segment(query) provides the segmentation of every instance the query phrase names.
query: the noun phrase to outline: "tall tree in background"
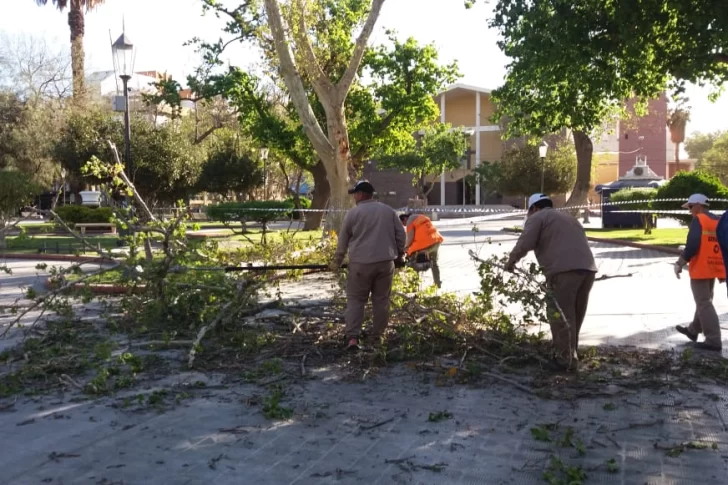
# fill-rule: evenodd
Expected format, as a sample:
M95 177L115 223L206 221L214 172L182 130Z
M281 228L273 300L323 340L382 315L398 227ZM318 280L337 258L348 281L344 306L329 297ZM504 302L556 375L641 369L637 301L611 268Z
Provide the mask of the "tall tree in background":
M243 144L238 133L228 130L218 133L210 147L196 186L197 190L219 194L226 198L230 193L234 193L239 200L252 190L264 184L264 174L259 162Z
M71 58L69 49L65 46L60 47L51 45L41 36L23 34L17 35L0 34L0 91L12 92L25 101L31 101L57 99L67 96L71 87Z
M262 10L253 2L246 2L231 10L225 8L216 0L203 0L205 7L230 18L225 31L242 40L261 39L261 47L268 48L269 57L283 80L302 126L303 130L325 168L331 192L329 204L332 209L343 209L350 206L351 199L347 192L349 186L352 157L350 136L345 103L358 74L366 51L368 41L385 0L329 0L325 2L314 2L310 0L263 0ZM329 52L342 53L342 58L336 65L345 65L345 69L332 73L325 72L323 60ZM319 122L305 83L310 82L315 98L324 110L325 124ZM327 219L327 225L337 228L344 215L335 211ZM356 40L352 40L353 32L358 32Z
M516 196L526 196L541 191L541 176L544 175L544 192L548 194L562 194L566 192L573 186L576 175L577 162L573 146L567 143L559 143L556 147L548 152L546 158L542 163L537 145L527 144L521 147L515 146L505 151L499 169L498 190L501 194Z
M728 132L724 132L714 140L710 148L705 151L696 165L696 169L704 170L720 178L723 184L728 183Z
M680 154L680 145L685 142L686 134L686 128L687 124L690 119L690 114L689 107L685 105L685 101L682 101L669 111L667 121L666 119L667 126L670 131L671 142L675 145L674 151L675 165L676 163L675 172L676 174L680 169L680 162L679 158Z
M437 123L425 129L416 146L406 151L399 151L395 153L384 153L377 157L380 168L393 169L413 174L413 185L417 190L417 195L425 200L434 187L431 178L444 172L457 169L461 166L466 152L470 145L470 136L458 129L454 129L448 124Z
M727 132L723 131L717 131L712 133L705 133L695 132L685 140L685 149L691 159L700 162L706 152L712 147L716 140L722 137Z
M68 23L70 30L71 51L72 61L73 91L73 96L75 100L82 100L85 95L85 56L83 42L85 30L85 22L84 15L97 6L105 2L103 0L35 0L37 4L43 6L49 3L54 4L61 12L68 8Z
M440 65L435 45L421 45L411 38L400 42L391 31L388 45L367 49L359 71L369 82L354 82L344 105L350 144L350 164L355 171L375 152L382 154L405 152L414 148L413 133L437 119L439 112L432 95L456 80L459 75L456 64ZM221 67L218 60L221 50L219 45L201 44L202 51L208 64L187 79L188 85L197 98L223 96L238 113L241 130L258 143L269 148L312 174L314 183L312 209L323 209L327 206L331 192L326 168L310 140L300 128L301 124L298 110L287 92L286 86L268 82L234 67L218 74L210 74L211 67ZM349 43L336 44L331 40L332 49L317 53L322 62L322 70L326 76L333 77L347 68ZM165 102L175 107L179 105L180 85L174 81L158 82L159 94L149 101L156 103ZM307 79L304 86L315 116L321 126L326 126L326 112ZM305 229L314 229L320 227L322 212L307 214ZM329 35L343 35L347 30L333 30ZM275 56L267 60L274 67ZM265 52L273 52L272 43Z
M554 0L535 2L528 0L498 0L492 24L503 36L500 46L511 59L506 84L499 92L500 114L509 117L511 133L523 132L539 136L565 127L573 129L578 160L577 177L570 203L584 202L589 185L592 145L588 135L633 95L644 100L656 97L668 88L683 92L686 82L707 82L718 86L728 78L728 12L722 0Z

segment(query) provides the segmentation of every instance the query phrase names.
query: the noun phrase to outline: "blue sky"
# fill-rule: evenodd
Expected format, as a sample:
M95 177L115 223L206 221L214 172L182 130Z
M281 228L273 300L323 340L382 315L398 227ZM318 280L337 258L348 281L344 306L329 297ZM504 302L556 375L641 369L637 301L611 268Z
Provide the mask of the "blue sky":
M85 41L87 71L112 69L110 34L114 40L121 32L124 18L127 33L137 48L136 70L150 70L167 71L180 80L197 65L198 58L191 47L183 47L184 43L195 36L213 41L221 36L221 21L211 15L201 17L201 0L107 0L104 4L87 15ZM497 87L502 81L505 71L506 59L496 45L497 36L485 25L489 10L487 5L481 5L469 10L462 8L462 0L387 0L371 41L378 43L386 40L385 29L395 29L402 38L411 36L423 43L434 43L438 48L442 62L458 61L463 77L459 82L488 88ZM60 13L53 6L38 7L34 0L13 0L13 8L5 10L0 20L0 31L11 35L22 33L45 37L50 42L68 43L69 35L66 13ZM715 104L707 101L708 89L692 88L689 94L693 117L687 131L711 131L728 128L728 95L724 95ZM233 64L243 67L252 67L257 60L256 55L240 45L229 51L228 59Z

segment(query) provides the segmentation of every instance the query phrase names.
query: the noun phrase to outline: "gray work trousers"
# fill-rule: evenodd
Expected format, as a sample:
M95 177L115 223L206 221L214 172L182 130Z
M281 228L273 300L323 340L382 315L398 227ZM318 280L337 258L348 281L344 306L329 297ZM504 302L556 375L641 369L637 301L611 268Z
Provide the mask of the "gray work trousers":
M567 367L571 367L578 349L579 335L587 310L590 292L595 280L595 273L587 270L576 270L556 274L549 278L547 284L554 298L561 308L563 313L559 313L552 301L548 306L549 319L556 359L559 363Z
M431 269L435 285L440 288L442 283L441 280L440 270L438 260L438 255L440 246L440 242L434 245L420 251L415 252L411 257L415 260L417 253L424 252L429 256L431 264Z
M346 323L345 334L347 338L356 338L360 336L364 318L364 308L371 294L372 303L373 323L371 333L372 337L377 337L383 334L388 324L391 288L395 268L393 260L368 264L350 263L348 267L348 275L346 292L347 298L347 307L345 313L345 319Z
M696 309L693 321L689 326L688 330L695 335L704 334L706 344L720 347L722 343L721 336L721 331L718 316L712 301L714 293L715 279L691 279L691 288L696 305Z

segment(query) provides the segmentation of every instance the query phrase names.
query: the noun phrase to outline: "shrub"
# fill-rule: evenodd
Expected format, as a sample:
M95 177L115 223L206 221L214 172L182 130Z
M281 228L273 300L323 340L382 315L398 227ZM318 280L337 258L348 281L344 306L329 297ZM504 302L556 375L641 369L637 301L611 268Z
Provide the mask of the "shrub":
M624 188L610 195L610 202L620 202L619 210L648 210L652 208L652 200L656 198L657 189L651 188ZM640 214L645 234L651 234L654 223L655 214L642 213Z
M691 194L700 193L705 195L710 199L728 199L728 190L717 177L707 172L700 170L690 172L679 172L672 179L657 190L656 199L659 200L652 203L652 208L656 210L680 210L682 205ZM668 216L679 220L684 224L688 224L692 218L690 215L672 214L668 214ZM724 202L711 202L711 209L717 209L722 210L728 208L728 204ZM679 199L678 201L668 202L660 202L659 199Z
M55 210L56 214L67 223L71 224L84 223L101 223L110 222L113 215L113 210L109 207L103 207L95 208L79 205L64 205Z
M310 209L312 204L311 199L304 197L299 197L300 209ZM290 216L295 220L300 220L303 213L297 210L294 210ZM295 207L295 202L293 198L294 197L290 197L284 202L289 203Z
M290 218L292 214L291 209L294 209L294 203L287 201L249 201L247 202L235 202L223 203L207 207L206 212L211 220L228 224L236 222L240 223L245 227L246 222L257 222L262 224L266 224L277 219Z

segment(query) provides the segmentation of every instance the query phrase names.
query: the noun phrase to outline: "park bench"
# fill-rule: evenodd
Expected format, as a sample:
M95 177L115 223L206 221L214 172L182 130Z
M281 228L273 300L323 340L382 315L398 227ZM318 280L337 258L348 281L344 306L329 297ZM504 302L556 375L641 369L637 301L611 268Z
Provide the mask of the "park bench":
M87 229L94 229L109 228L112 234L116 234L117 230L116 225L112 223L76 223L74 227L80 231L81 235L85 235Z

